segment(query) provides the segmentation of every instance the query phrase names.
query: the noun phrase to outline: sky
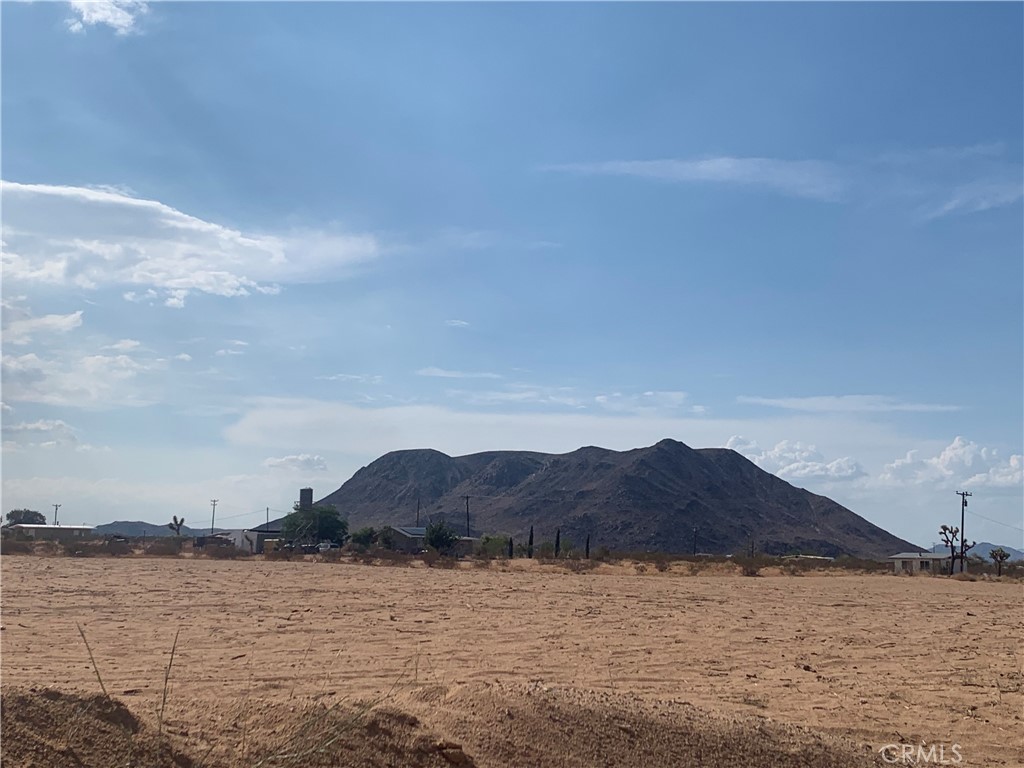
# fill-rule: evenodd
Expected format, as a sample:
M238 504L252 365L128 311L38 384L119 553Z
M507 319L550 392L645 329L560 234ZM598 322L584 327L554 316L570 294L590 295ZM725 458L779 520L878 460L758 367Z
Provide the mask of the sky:
M1024 8L1021 4L175 3L101 2L2 3L2 352L3 508L35 508L67 524L185 517L188 525L219 525L242 528L289 510L304 485L322 497L388 450L431 447L453 455L506 448L564 453L589 444L623 451L673 437L695 448L729 446L792 484L826 495L895 534L925 546L937 541L940 524L960 524L960 490L970 491L966 538L1024 546L1024 182Z

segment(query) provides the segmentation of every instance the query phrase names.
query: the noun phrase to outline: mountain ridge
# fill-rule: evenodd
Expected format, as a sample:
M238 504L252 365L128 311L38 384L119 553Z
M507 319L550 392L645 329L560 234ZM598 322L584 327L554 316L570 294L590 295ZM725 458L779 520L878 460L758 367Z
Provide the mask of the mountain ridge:
M419 505L421 521L444 518L463 534L466 528L465 497L470 496L470 533L509 535L520 541L534 525L537 542L552 540L558 528L564 540L581 546L589 534L593 545L622 550L658 550L677 553L692 552L695 527L698 551L725 554L746 551L752 539L756 550L770 554L796 553L882 557L916 546L881 529L831 499L794 486L760 468L730 448L694 449L677 440L665 439L651 446L619 452L590 445L562 455L527 451L489 451L453 457L430 448L389 452L355 473L350 479L317 503L334 505L349 518L351 531L366 525L409 525Z

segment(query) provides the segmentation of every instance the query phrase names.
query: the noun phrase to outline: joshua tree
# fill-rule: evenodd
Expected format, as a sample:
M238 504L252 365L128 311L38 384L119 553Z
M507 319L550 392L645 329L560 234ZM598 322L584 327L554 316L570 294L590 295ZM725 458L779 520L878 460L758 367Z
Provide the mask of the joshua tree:
M174 531L176 536L181 536L181 529L185 522L185 518L183 517L179 519L177 516L172 516L172 522L168 524L168 528Z
M531 526L528 540L527 551L528 557L531 558L533 557L534 535L534 531L533 526Z
M1001 576L1002 564L1009 559L1010 555L1005 550L1000 547L990 550L989 557L997 564L997 575Z
M939 533L945 545L950 549L951 555L949 576L954 573L954 564L957 558L956 551L956 543L959 539L960 530L957 526L941 525Z
M560 536L560 528L556 530L556 535L554 547L554 555L556 559L560 556L561 547Z

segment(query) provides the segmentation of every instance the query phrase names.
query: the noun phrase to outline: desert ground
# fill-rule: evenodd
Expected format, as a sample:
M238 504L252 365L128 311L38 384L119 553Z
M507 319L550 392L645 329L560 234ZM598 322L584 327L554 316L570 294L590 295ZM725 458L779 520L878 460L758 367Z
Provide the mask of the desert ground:
M879 765L878 748L891 743L938 745L958 745L963 766L1020 765L1024 757L1023 631L1021 583L822 572L747 578L730 571L693 575L680 563L666 572L612 564L582 574L528 560L448 569L302 561L45 557L8 555L2 559L3 765L80 765L127 733L138 764L155 765ZM74 720L84 712L98 717L92 747ZM97 670L114 703L101 698Z

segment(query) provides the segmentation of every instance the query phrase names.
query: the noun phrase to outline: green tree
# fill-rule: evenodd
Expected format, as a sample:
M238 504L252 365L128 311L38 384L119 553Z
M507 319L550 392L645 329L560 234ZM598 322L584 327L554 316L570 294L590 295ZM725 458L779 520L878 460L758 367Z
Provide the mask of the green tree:
M45 515L37 511L26 509L16 509L8 512L6 516L7 525L27 524L34 525L45 525L47 522Z
M456 544L459 538L457 533L444 522L430 523L426 528L424 540L427 545L442 554L448 554Z
M361 547L370 547L374 542L378 534L373 527L364 527L351 535L351 543Z
M1002 547L998 547L990 550L989 557L997 564L997 575L1001 576L1002 564L1009 559L1010 555Z
M308 542L328 541L343 544L348 535L348 523L341 518L337 509L329 506L314 506L308 509L296 509L284 518L282 525L282 534L285 539L293 541Z

